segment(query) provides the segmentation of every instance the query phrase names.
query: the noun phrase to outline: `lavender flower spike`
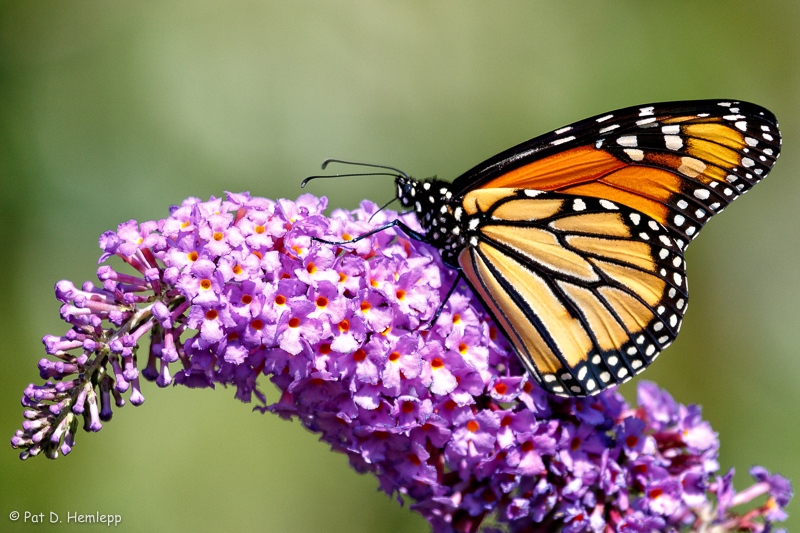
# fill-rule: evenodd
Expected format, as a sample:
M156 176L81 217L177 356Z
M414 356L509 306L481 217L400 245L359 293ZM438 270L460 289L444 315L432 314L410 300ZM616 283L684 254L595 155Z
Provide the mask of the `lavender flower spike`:
M115 255L130 267L122 273L105 264L98 269L99 287L87 282L79 289L66 280L55 284L63 318L71 327L63 337L45 336L46 358L38 363L43 385L28 385L22 399L25 421L11 440L23 459L44 452L50 459L72 451L79 416L86 431L97 431L111 419L114 406L144 403L139 376L160 386L179 384L195 388L233 385L240 400L261 402L256 409L299 420L339 452L347 454L355 471L374 473L382 490L423 515L436 533L485 531L592 533L672 531L772 531L772 522L782 520L793 492L788 481L757 466L750 471L757 483L738 494L732 487L732 474L717 476L719 440L696 406L680 406L666 392L647 382L639 385L638 409L630 406L612 389L590 398L566 399L547 395L529 379L496 326L465 285L456 288L433 329L427 326L455 277L442 263L437 250L390 229L351 245L331 246L312 239L347 241L399 216L365 201L356 211L335 210L330 218L323 215L327 199L304 194L295 202L228 193L226 198L188 199L158 222L127 222L101 236L101 263ZM279 402L268 406L258 383L262 373L282 392ZM767 502L741 515L730 509L763 495ZM138 341L149 333L151 350L139 362ZM400 217L410 228L421 229L411 214Z

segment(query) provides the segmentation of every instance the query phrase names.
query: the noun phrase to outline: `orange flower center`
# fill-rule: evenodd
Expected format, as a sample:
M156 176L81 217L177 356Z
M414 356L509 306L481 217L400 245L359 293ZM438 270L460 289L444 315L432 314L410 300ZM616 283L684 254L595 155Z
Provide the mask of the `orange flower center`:
M469 431L473 433L479 431L480 427L477 421L473 420L470 420L467 424L466 426Z
M525 441L521 446L521 450L526 453L532 451L533 451L534 447L533 443L530 441Z
M238 332L230 332L232 333L228 334L227 338L229 341L233 341L238 340L239 336Z
M660 497L663 493L662 489L657 488L650 491L649 496L652 499L656 499Z
M238 265L238 264L234 266L232 270L236 275L240 275L242 272L243 271L240 265Z
M377 288L379 285L378 281L374 280L376 279L371 279L370 283L372 287Z
M213 238L215 241L219 241L223 240L224 236L225 235L221 232L216 232L213 234Z
M413 465L418 466L422 463L421 462L419 458L414 454L410 454L409 456L409 460Z
M259 319L256 319L252 321L250 325L253 329L257 330L261 330L264 326L263 322Z
M467 353L468 348L467 344L462 342L462 343L459 344L459 352L463 355Z
M331 352L331 348L330 344L327 343L323 344L319 347L320 354L327 355Z
M396 296L398 300L402 301L405 299L406 293L404 290L401 289L396 292Z
M491 340L496 340L498 331L496 327L490 327L489 334Z
M339 282L342 283L348 279L348 277L347 275L343 273L339 273Z
M350 323L347 319L343 319L338 325L338 327L341 332L345 332L349 331L350 327Z
M218 317L218 313L217 311L212 309L213 310L208 310L205 314L206 319L210 320L214 320Z
M251 295L247 294L241 296L241 303L247 305L251 303L253 299Z
M460 314L454 314L453 317L453 324L458 324L461 322L461 318Z
M317 298L316 303L317 307L321 309L325 308L328 304L328 300L325 297L321 296Z
M198 253L195 251L193 251L188 254L187 253L187 258L188 258L190 262L195 262L198 258Z
M501 382L496 384L494 388L497 393L497 394L502 395L501 396L506 394L508 390L508 388L506 384Z
M317 270L316 266L312 263L308 263L308 264L306 267L306 269L309 274L313 274L317 272Z
M404 402L402 407L402 411L405 413L412 413L414 410L414 406L413 402Z
M264 258L263 257L261 253L257 251L253 251L252 253L260 259Z
M457 405L454 400L449 400L445 405L445 409L450 410L452 410L451 411L455 409Z
M211 281L207 279L203 279L202 281L201 279L200 285L202 289L207 290L211 288L212 284L212 282Z
M281 295L277 295L275 299L275 304L281 306L285 305L286 301L286 300L285 296Z
M265 227L261 225L258 225L254 227L254 231L259 234L261 234L265 232Z
M295 328L299 327L300 323L300 319L296 317L294 317L289 320L288 324L290 328Z
M371 304L369 302L365 301L361 303L360 308L363 313L368 313L371 308Z
M435 371L444 367L444 363L443 362L440 358L436 357L431 362L431 366Z
M348 233L344 233L343 235L342 233L342 240L347 241L351 240L352 238Z
M501 427L505 427L510 426L513 421L513 420L511 416L506 416L502 419L501 423Z
M396 362L399 360L400 356L399 352L395 351L389 355L389 360L392 362Z
M632 448L636 446L638 442L638 437L631 435L626 438L626 445L630 448Z
M533 388L533 384L530 382L526 382L523 386L523 390L525 393L529 393L531 392Z
M353 359L357 362L360 362L366 359L366 352L362 349L358 349L353 355Z

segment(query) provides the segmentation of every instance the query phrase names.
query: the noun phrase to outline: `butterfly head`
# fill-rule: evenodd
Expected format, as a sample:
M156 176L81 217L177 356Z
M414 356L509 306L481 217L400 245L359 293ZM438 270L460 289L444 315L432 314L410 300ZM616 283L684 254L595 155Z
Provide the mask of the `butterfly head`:
M413 178L397 175L395 181L397 188L397 196L400 202L403 207L409 207L413 205L418 192L418 187L420 186L420 182Z

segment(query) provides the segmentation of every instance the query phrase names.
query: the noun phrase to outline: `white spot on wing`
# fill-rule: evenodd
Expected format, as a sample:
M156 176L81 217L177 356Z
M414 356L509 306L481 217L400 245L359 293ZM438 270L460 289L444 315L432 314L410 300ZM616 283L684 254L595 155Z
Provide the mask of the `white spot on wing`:
M681 164L677 171L689 177L693 178L698 176L706 169L706 165L701 161L697 159L690 157L681 157Z
M617 143L622 146L631 147L637 147L637 136L622 136L617 139Z
M619 127L618 123L613 125L609 126L598 131L602 134L605 133L606 133L615 129Z
M680 136L674 135L665 135L664 138L666 147L671 150L677 150L683 146L683 142Z
M572 129L571 125L566 127L562 128L555 131L554 133L558 135L562 134Z
M636 149L625 149L624 152L629 156L631 160L636 161L640 161L644 159L644 153L642 150Z
M575 138L574 136L571 136L555 140L550 143L552 145L558 145L574 140Z
M605 121L613 117L613 114L609 114L609 115L604 116L597 119L596 122L600 123L601 122Z

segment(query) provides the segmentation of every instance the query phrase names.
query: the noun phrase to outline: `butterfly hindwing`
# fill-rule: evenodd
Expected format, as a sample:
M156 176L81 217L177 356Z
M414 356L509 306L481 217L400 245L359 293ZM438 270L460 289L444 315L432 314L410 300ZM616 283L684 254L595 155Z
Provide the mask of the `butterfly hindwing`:
M510 339L523 363L540 384L551 392L564 395L588 395L624 381L645 368L676 337L687 302L685 266L681 250L664 227L646 215L604 199L515 189L476 189L463 198L462 207L470 217L472 243L462 251L458 261L466 277Z

